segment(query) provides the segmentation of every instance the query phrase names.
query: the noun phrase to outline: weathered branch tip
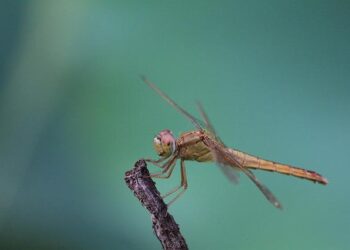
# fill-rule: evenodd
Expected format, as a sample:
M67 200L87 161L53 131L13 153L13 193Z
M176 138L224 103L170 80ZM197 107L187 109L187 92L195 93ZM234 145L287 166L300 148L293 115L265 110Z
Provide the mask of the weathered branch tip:
M179 227L176 223L172 215L169 214L167 210L167 206L164 202L152 179L149 177L149 173L146 162L144 160L140 160L135 163L134 169L125 172L125 180L127 185L134 193L134 194L144 207L150 212L153 225L153 230L162 245L163 249L188 249L186 242L183 236L181 235Z

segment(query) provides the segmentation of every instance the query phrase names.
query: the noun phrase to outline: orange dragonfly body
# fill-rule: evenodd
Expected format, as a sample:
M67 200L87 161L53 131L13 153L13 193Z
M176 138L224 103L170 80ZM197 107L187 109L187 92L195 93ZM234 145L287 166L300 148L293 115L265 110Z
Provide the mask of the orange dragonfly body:
M199 120L190 114L176 103L168 96L145 78L142 79L171 105L188 119L195 125L196 130L188 132L182 133L178 139L175 138L170 130L166 129L160 132L154 139L154 147L160 158L157 160L146 159L146 160L163 169L159 173L151 174L151 177L162 178L169 178L179 158L180 159L181 171L181 184L177 187L164 195L166 197L182 189L168 204L172 204L187 188L187 180L185 168L185 161L190 160L200 162L215 162L232 181L237 182L238 179L237 172L242 172L248 176L270 202L277 208L282 208L281 204L268 188L258 180L251 170L257 169L276 172L301 178L326 185L328 183L327 179L315 172L297 167L263 159L240 151L232 148L226 147L217 135L206 114L202 106L198 104L199 110L203 121ZM233 169L239 171L229 171ZM204 121L205 126L201 125Z

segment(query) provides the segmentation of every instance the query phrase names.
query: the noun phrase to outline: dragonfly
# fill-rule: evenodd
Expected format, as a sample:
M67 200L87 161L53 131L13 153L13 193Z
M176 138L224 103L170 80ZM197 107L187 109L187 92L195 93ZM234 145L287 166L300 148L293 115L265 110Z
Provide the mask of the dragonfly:
M282 209L282 205L272 192L261 182L257 179L252 170L261 170L275 172L300 178L324 185L328 184L328 180L315 171L305 169L264 159L226 146L216 133L202 105L197 103L198 109L202 120L196 118L180 106L172 99L144 76L141 77L143 81L181 114L189 120L194 126L195 130L183 133L176 139L170 129L166 129L162 130L154 137L153 144L155 150L159 157L157 160L149 159L144 160L162 169L161 171L151 174L150 177L159 178L170 178L178 160L180 161L181 184L161 197L165 198L177 192L176 196L168 203L168 207L183 194L187 190L188 186L185 165L185 161L210 162L215 162L229 179L237 184L240 172L244 173L256 186L270 203L277 208Z

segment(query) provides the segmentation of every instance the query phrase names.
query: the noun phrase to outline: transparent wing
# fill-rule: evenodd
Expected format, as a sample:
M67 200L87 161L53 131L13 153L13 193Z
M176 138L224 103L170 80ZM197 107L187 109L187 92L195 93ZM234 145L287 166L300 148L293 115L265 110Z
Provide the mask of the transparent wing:
M197 103L198 109L202 118L205 123L206 127L209 132L213 134L213 136L221 142L222 141L218 138L214 128L211 123L209 119L209 118L204 110L204 109L201 103L197 101Z
M226 165L227 164L220 163L215 154L214 155L216 163L216 164L227 178L228 178L228 180L234 184L238 184L239 182L239 172L235 169Z
M147 80L148 79L144 76L141 76L141 79L150 87L154 90L165 100L179 112L192 122L192 123L197 129L202 130L202 126L200 124L200 120L199 120L185 110L174 101L167 95L163 92L156 86L151 82Z
M237 184L239 181L239 174L237 170L235 168L227 166L227 163L224 162L220 160L220 156L214 151L213 153L215 160L216 163L224 174L232 183ZM215 139L215 140L219 142L224 146L224 144L215 131L215 130L212 124L209 119L209 118L200 102L196 102L201 116L206 126L206 128L209 132Z
M208 146L217 157L219 161L224 163L226 165L239 168L242 172L248 176L264 195L268 201L272 203L276 208L282 209L282 205L269 189L259 181L256 177L251 171L247 169L238 162L233 155L228 152L225 147L219 144L218 143L207 136L203 139L204 143Z

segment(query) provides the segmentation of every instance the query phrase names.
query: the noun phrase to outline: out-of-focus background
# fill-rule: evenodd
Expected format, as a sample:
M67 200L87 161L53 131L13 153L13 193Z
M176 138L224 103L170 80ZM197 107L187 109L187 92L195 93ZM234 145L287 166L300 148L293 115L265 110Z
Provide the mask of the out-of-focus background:
M139 79L138 74L144 74L190 112L196 114L195 100L202 102L219 134L228 145L265 158L315 170L328 177L329 185L325 186L273 173L255 172L259 179L269 187L282 202L285 210L279 211L269 204L252 183L243 175L238 186L231 184L213 164L187 163L189 190L169 209L177 221L191 249L346 249L350 244L349 158L350 154L350 5L348 1L253 1L2 1L0 13L0 249L159 249L160 245L153 233L149 216L125 185L123 175L141 157L156 157L152 147L153 137L160 129L169 128L176 134L192 129L192 125L158 96ZM178 168L169 180L156 180L159 189L164 193L180 183Z

